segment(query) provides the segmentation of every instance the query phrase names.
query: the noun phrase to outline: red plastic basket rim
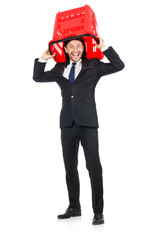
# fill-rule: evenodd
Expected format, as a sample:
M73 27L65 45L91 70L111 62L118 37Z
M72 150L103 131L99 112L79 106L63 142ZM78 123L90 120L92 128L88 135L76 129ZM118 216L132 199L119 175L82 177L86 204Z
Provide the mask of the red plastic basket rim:
M95 36L92 34L84 34L80 35L72 36L59 40L53 41L51 40L49 43L49 49L50 47L50 46L59 42L68 41L69 40L73 40L77 38L89 36L94 38L95 39L97 43L99 43L99 39Z
M68 13L68 12L72 13L74 10L74 12L77 11L78 12L79 11L83 11L84 9L88 9L93 11L89 5L88 4L84 4L86 5L79 7L68 10L62 11L63 12L60 11L56 14L64 14L64 15Z

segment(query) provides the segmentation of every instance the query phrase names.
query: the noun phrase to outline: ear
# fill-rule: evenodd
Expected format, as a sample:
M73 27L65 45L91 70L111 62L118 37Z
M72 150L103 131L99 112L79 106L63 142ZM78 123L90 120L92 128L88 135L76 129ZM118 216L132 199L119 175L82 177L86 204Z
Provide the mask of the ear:
M67 50L67 49L68 48L64 47L65 52L68 53Z

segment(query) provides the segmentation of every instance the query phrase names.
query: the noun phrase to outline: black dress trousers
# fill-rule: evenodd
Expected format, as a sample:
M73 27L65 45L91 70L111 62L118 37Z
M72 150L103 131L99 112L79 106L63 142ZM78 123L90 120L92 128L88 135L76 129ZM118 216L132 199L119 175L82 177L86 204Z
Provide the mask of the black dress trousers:
M80 208L80 203L79 198L80 188L78 172L77 168L78 166L78 151L80 141L83 148L86 161L86 166L88 170L90 178L92 191L92 202L93 210L95 214L102 213L103 211L103 185L102 172L102 168L99 157L98 146L98 132L97 128L91 127L86 127L80 126L74 122L71 127L61 128L61 137L64 161L66 173L66 180L69 198L69 207L74 208Z

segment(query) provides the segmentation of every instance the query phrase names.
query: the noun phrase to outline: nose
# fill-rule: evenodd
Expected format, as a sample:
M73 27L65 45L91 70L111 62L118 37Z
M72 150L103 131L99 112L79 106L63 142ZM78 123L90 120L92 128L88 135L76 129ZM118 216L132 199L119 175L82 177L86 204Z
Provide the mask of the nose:
M78 51L78 47L74 47L73 51L74 49L74 52L76 52Z

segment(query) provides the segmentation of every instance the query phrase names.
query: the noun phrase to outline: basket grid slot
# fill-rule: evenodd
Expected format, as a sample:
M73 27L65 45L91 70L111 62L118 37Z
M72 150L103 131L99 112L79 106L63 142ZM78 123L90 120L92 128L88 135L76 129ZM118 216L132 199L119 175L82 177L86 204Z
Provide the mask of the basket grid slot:
M76 13L78 14L73 13L75 14L71 13L71 14L64 17L65 16L59 16L58 20L57 18L58 23L61 22L72 20L76 18L81 18L82 16L82 19L85 15L85 12L81 12L83 13Z
M78 25L80 26L76 26L69 28L58 31L57 30L56 36L60 36L70 33L68 34L79 31L84 30L84 25Z

